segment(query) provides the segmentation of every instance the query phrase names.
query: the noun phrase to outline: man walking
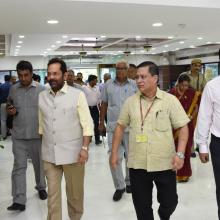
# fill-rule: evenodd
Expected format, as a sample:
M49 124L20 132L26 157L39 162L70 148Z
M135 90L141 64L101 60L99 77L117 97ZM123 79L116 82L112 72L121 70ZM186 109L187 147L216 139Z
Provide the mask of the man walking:
M175 170L179 169L183 166L185 149L188 137L188 129L187 125L189 119L177 98L172 95L160 90L157 86L159 71L157 66L151 62L147 61L142 63L138 67L136 80L139 90L137 93L126 100L120 114L114 134L110 161L112 169L116 169L119 160L118 153L120 144L125 128L129 126L129 141L128 164L130 175L132 197L138 220L153 220L152 197L153 183L157 186L157 197L160 204L158 212L161 220L169 220L177 205L176 178ZM174 128L179 130L179 140L176 154L172 131Z
M16 66L19 82L12 86L9 93L7 104L7 110L8 114L13 116L12 141L12 148L14 156L14 164L12 174L12 188L13 204L7 208L11 211L15 210L24 211L27 198L26 197L26 177L27 161L28 155L31 159L33 164L35 176L36 184L36 190L38 190L39 195L40 199L44 200L47 198L47 194L45 190L46 186L45 181L43 170L41 155L41 137L38 132L38 97L40 92L44 90L44 87L37 83L33 81L32 76L33 72L33 68L30 62L26 61L20 61Z
M42 155L44 163L44 168L48 186L48 220L62 220L62 208L61 187L62 175L64 174L66 185L66 193L67 197L68 213L71 220L80 220L83 213L84 185L84 172L85 164L88 159L88 149L91 138L93 134L93 125L85 95L82 91L64 83L64 75L67 71L66 65L64 61L58 58L52 58L48 64L48 80L51 88L42 92L39 97L39 131L42 135Z

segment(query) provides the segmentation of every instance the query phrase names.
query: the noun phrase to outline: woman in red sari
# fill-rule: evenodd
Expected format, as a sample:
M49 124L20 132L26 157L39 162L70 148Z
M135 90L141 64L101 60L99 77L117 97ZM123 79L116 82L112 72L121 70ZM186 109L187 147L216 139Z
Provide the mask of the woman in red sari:
M193 119L197 117L196 116L198 112L198 104L199 96L200 94L196 92L193 88L190 87L190 79L188 75L184 74L183 74L179 76L177 86L172 89L171 89L170 93L176 96L179 100L190 119L191 120L188 124L189 132L189 136L185 152L184 166L179 170L177 171L177 175L176 177L178 182L187 182L191 176L192 174L191 165L190 163L191 149L193 145L194 127ZM177 147L178 141L178 130L174 132L174 138L176 147Z

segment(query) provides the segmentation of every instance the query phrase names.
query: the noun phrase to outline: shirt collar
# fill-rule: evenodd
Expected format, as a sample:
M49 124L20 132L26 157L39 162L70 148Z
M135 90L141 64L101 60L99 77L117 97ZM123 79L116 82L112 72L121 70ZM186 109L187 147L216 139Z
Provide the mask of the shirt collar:
M38 87L36 86L40 83L34 81L33 79L32 82L27 88L34 87ZM20 82L19 83L18 87L24 87Z
M157 86L157 89L155 97L159 99L163 99L163 93ZM140 91L141 90L138 90L137 95L141 97L145 97L144 96Z
M121 84L117 81L116 77L113 82L118 85L118 84L123 85L130 82L128 78L126 80L123 84Z
M56 92L58 93L62 93L66 94L68 89L68 86L66 82L64 82L64 84L62 88L58 91ZM54 95L55 96L56 95L52 89L50 87L49 92L49 93Z

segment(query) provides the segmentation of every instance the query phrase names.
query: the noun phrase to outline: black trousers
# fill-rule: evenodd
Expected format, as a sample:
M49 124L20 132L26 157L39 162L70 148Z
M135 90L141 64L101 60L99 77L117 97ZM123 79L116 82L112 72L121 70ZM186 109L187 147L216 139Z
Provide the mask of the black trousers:
M214 175L216 186L216 196L218 208L218 216L220 220L220 138L217 137L212 134L211 137L210 150L212 162L213 167Z
M98 106L89 106L90 112L92 118L94 123L94 127L95 141L96 142L100 141L100 137L98 128L99 124L99 111L97 107Z
M174 211L177 205L178 201L176 186L176 174L174 171L170 170L154 172L148 172L142 169L129 169L132 195L132 197L138 220L154 220L152 205L152 198L153 182L155 183L157 190L157 199L160 204L158 212L161 220L169 220L171 215Z

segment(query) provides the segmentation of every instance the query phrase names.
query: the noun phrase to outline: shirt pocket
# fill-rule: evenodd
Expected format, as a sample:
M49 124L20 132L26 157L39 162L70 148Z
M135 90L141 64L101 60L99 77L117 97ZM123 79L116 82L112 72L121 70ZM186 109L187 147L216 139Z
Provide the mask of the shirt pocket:
M161 110L156 112L155 128L156 130L160 132L164 132L168 131L168 130L170 126L170 121L169 116L165 111Z

